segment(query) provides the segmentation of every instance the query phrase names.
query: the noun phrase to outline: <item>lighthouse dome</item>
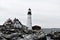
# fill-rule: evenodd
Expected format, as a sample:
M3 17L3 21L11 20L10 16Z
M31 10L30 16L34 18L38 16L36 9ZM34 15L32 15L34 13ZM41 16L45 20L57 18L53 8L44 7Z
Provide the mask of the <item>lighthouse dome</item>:
M29 7L28 11L28 15L31 15L31 9Z

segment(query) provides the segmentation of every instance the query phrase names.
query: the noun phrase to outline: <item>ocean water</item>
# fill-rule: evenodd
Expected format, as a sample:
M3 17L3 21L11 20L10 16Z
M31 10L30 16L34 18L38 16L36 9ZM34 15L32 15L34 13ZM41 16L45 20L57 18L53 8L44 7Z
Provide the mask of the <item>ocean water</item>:
M55 32L60 32L60 28L43 28L42 31L43 31L47 34L53 31L53 32L57 31Z

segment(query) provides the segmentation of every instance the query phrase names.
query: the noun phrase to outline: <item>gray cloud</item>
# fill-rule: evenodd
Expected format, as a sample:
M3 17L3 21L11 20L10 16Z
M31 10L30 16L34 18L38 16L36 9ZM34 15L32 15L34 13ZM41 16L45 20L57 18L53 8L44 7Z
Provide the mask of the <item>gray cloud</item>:
M38 24L36 25L40 25L45 28L48 27L46 28L51 27L49 28L54 27L59 27L60 29L60 0L0 0L0 24L3 24L6 20L7 19L9 18L14 19L15 17L19 19L22 23L26 25L27 20L27 16L28 8L31 8L32 10L32 19L33 25Z

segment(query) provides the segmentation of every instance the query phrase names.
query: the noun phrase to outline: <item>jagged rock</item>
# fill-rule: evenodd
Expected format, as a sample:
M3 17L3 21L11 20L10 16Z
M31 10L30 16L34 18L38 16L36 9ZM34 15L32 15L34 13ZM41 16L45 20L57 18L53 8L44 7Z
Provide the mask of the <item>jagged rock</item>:
M3 40L35 40L35 39L38 39L41 38L45 36L43 32L40 31L42 29L39 26L38 27L37 26L33 26L33 30L29 30L28 27L22 24L18 19L15 18L13 21L10 19L7 20L4 24L0 26L1 28L0 28L0 31L2 34L0 34L0 38L2 40L3 39ZM36 30L36 31L33 31ZM38 28L36 29L36 28Z
M3 24L5 27L6 28L11 28L13 24L12 20L10 18Z
M13 23L14 27L19 28L23 27L22 26L21 22L17 19L15 18L13 21Z

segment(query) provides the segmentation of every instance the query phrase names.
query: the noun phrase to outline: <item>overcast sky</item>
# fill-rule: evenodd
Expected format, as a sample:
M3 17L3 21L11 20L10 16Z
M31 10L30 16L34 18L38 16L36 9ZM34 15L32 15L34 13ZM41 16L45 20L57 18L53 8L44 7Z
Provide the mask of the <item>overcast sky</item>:
M43 28L58 28L56 27L60 28L60 0L0 0L0 24L3 24L8 18L15 19L13 18L18 18L21 22L22 24L26 25L27 23L27 13L29 8L31 8L32 12L32 24L35 25L39 25Z

